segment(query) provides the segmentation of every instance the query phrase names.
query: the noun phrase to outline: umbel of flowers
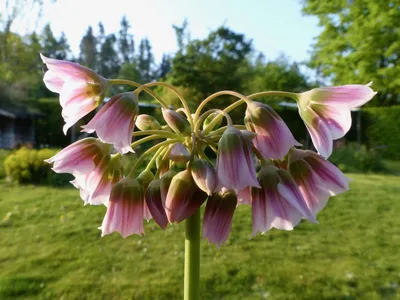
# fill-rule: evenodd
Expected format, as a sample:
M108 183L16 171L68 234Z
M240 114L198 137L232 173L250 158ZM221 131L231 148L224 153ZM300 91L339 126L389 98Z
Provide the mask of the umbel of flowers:
M59 94L63 117L65 121L64 133L79 120L93 110L98 109L93 118L81 128L83 132L98 135L79 140L46 161L53 164L53 170L58 173L71 173L75 178L71 183L80 191L80 195L85 204L106 206L107 210L101 226L102 236L118 231L124 238L134 234L144 234L143 222L152 219L162 230L172 223L178 223L186 220L186 250L199 258L198 244L200 220L200 206L205 205L202 227L203 238L219 247L229 237L234 213L239 204L251 205L252 211L252 234L264 233L272 229L291 230L304 219L317 224L317 213L324 208L330 197L349 190L349 180L327 159L332 153L333 140L343 137L351 127L351 109L369 102L376 93L367 85L356 84L333 87L318 88L301 93L278 91L266 91L246 96L232 91L221 91L211 95L202 102L194 112L190 110L185 100L176 88L163 82L154 82L142 85L129 80L104 78L93 71L76 63L41 57L47 69L43 81L50 90ZM284 96L297 102L299 114L303 120L317 152L303 150L279 115L269 105L255 101L260 96ZM137 97L143 92L148 93L161 104L163 120L157 120L150 115L140 114ZM121 156L134 151L137 146L155 140L160 141L146 150L131 167L129 174L123 172ZM150 88L162 85L171 90L182 103L182 107L172 108ZM206 103L225 95L235 96L238 100L227 107L204 111ZM104 104L104 98L111 86L122 84L132 86L132 91L114 95ZM185 299L197 298L199 288L196 280L185 280ZM234 124L229 115L232 110L245 104L244 125ZM190 258L185 261L185 265L190 265L185 272L190 277L198 277L198 262ZM141 174L137 171L147 157L151 159ZM212 158L205 154L215 152ZM139 136L144 136L136 141L132 141ZM226 118L226 126L221 123Z
M75 142L47 161L53 164L53 170L58 173L70 173L76 177L71 183L78 189L85 204L98 205L103 204L108 208L101 227L102 235L117 231L124 237L134 234L144 234L143 221L153 219L163 230L171 223L178 223L192 216L204 203L203 237L218 246L226 241L229 235L235 209L240 204L247 204L252 206L252 233L264 233L271 229L292 230L303 218L316 223L316 214L327 204L328 198L349 190L349 180L332 164L326 160L332 152L333 140L343 137L351 126L350 109L364 104L376 94L369 85L347 85L334 87L318 88L300 94L280 91L268 91L246 96L232 91L220 91L206 98L193 113L176 88L160 81L141 85L130 80L106 79L87 68L75 63L40 56L47 68L43 81L50 90L59 93L65 132L85 115L99 107L97 112L87 125L82 126L82 131L96 134L98 138L90 137ZM297 102L300 116L304 121L317 152L300 149L301 145L294 137L280 116L267 104L257 102L255 98L268 95L289 97ZM137 98L141 92L147 92L161 104L163 120L157 120L150 115L140 114ZM161 141L144 152L132 167L129 174L124 174L120 157L129 152L135 152L135 147L153 140ZM173 110L149 88L160 85L170 88L181 101L183 107ZM232 95L239 100L225 108L202 111L207 103L222 95ZM114 95L104 104L104 97L111 85L123 84L133 86L133 91ZM229 116L229 111L246 104L243 126L234 124ZM147 156L151 158L144 171L138 175L136 170ZM209 158L205 153L209 153L208 148L215 152L216 159ZM147 136L135 142L131 141L138 136ZM227 121L225 126L221 126L223 117Z

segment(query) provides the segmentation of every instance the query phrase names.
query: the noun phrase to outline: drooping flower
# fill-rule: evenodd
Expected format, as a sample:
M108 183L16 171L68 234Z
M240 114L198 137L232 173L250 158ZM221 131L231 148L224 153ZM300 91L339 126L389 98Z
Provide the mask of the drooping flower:
M188 162L190 158L191 155L190 154L186 147L181 143L175 143L172 147L169 153L169 157L172 161L183 164Z
M84 174L91 171L95 168L94 157L99 156L106 155L107 150L108 146L102 143L98 140L94 138L85 138L74 143L65 148L58 153L54 156L44 161L50 164L54 162L52 170L58 173Z
M119 157L115 156L103 155L105 156L98 155L94 160L96 167L91 172L83 174L72 174L76 177L71 183L80 190L80 195L85 204L98 205L103 204L107 206L112 187L116 183L122 178L123 174L122 164Z
M376 93L370 87L371 83L366 85L349 85L321 88L317 88L310 91L299 94L297 98L299 113L305 124L309 132L315 147L321 156L327 158L332 154L333 141L342 137L348 132L351 126L351 115L350 110L364 104L373 98Z
M288 160L289 171L296 182L310 210L315 214L322 210L326 205L330 195L333 196L349 190L349 179L334 165L313 151L305 150L291 149L289 153Z
M62 115L66 124L62 127L65 135L67 130L79 120L97 107L103 99L109 85L107 80L96 73L92 70L78 64L66 61L53 59L41 55L42 60L48 69L45 74L43 79L47 88L53 92L60 94L60 103L62 107Z
M141 172L137 178L138 183L142 186L144 191L146 196L146 190L149 185L154 179L154 174L149 170L145 169L145 170ZM144 205L144 218L148 221L150 221L152 217L145 200Z
M160 185L161 197L163 205L164 207L165 205L165 204L169 188L172 180L175 175L178 173L173 170L170 170L166 172L160 177Z
M233 190L237 193L241 190L248 186L259 187L254 166L250 141L237 129L230 125L225 131L220 139L216 164L216 172L218 180L219 180L217 189L224 187L228 189Z
M119 153L124 154L130 152L134 152L130 145L132 140L132 134L138 113L138 106L137 97L134 92L129 92L125 93L119 94L110 99L99 111L88 124L82 127L84 132L92 133L96 130L97 135L103 142L113 144L115 148Z
M191 130L190 125L187 119L177 112L173 110L169 109L162 108L162 114L164 119L171 129L175 132L179 134L186 135L190 135Z
M144 196L144 191L140 184L134 179L127 177L115 184L112 189L108 206L107 211L100 228L102 231L102 236L116 231L120 233L122 237L126 238L130 235L135 234L141 235L144 233L143 222L144 218L143 214Z
M232 222L233 215L237 205L237 200L236 196L234 192L224 188L219 192L214 194L208 199L204 215L202 231L203 238L208 239L208 241L214 243L219 248L220 244L225 243L229 235L231 230Z
M252 227L253 237L258 231L263 233L273 228L284 230L292 230L301 220L304 217L315 223L315 217L307 205L295 182L286 171L279 169L272 165L267 165L262 167L258 175L259 181L262 189L252 188Z
M204 159L195 158L192 163L191 168L191 173L194 180L198 187L209 195L211 195L215 189L217 181L216 177L216 173L214 168L212 164L208 160Z
M237 199L238 205L240 204L244 204L251 205L251 193L252 187L249 186L240 191L239 192L237 195Z
M136 121L136 126L139 130L143 131L148 130L157 130L161 129L161 126L157 120L151 116L146 114L139 114Z
M265 158L282 160L288 152L292 146L302 146L295 139L287 126L277 113L268 105L253 101L247 104L245 123L248 129L258 134L253 138L253 144L261 153Z
M154 179L149 185L146 190L145 195L145 200L148 208L155 222L163 229L167 228L168 223L168 219L165 210L161 195L161 179Z
M165 204L165 208L168 219L170 223L176 222L179 223L192 215L197 211L207 198L207 194L198 188L195 183L189 170L185 170L180 172L172 178L168 191Z

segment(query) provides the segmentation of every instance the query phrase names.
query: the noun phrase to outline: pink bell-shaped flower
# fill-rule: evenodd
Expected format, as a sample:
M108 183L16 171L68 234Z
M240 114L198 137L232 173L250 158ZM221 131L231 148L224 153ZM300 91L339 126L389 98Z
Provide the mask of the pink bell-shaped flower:
M47 88L53 92L60 94L60 103L62 107L62 115L66 124L62 127L65 135L67 130L79 120L97 107L101 103L108 88L108 81L90 69L75 63L61 60L52 59L41 55L42 60L48 69L45 74L43 80Z
M149 185L146 190L145 195L145 200L148 208L155 222L163 229L167 228L168 223L168 219L165 210L161 195L161 179L154 179Z
M126 93L118 94L110 99L98 112L87 125L82 126L84 132L92 133L96 130L97 135L103 142L113 144L115 149L121 154L125 154L129 152L134 152L131 147L132 135L138 113L138 103L136 94L132 92L128 92Z
M58 153L54 156L44 161L50 164L54 162L52 170L58 173L84 174L92 171L95 167L94 158L99 155L104 155L107 151L108 146L102 143L98 140L94 138L85 138L74 143L65 148Z
M202 231L203 238L214 244L219 248L221 244L225 243L231 231L232 221L233 215L237 205L237 199L235 193L224 188L219 192L214 194L208 199L204 215Z
M176 222L178 223L193 215L197 211L207 198L207 194L200 190L196 185L189 170L185 170L180 172L173 177L169 187L168 192L166 199L165 206L167 216L170 223Z
M94 161L96 166L95 169L88 173L82 174L73 174L76 178L70 182L80 190L80 195L85 204L98 205L103 204L107 206L112 187L116 183L123 177L123 171L121 162L119 157L106 155L102 156L99 155Z
M212 164L208 160L204 159L194 158L191 167L191 173L194 180L198 187L209 195L211 195L215 189L217 181L216 177L216 173L214 168Z
M253 144L261 153L265 158L282 160L293 146L300 146L301 144L297 142L287 126L277 113L268 105L252 101L247 106L245 121L246 127L257 134L253 140Z
M301 220L304 217L315 223L315 217L307 205L295 182L287 172L272 165L267 165L262 167L258 175L258 178L262 188L261 189L253 188L252 191L252 231L253 237L258 231L263 233L273 228L284 230L292 230Z
M316 214L324 208L330 196L339 194L349 190L349 180L338 168L315 152L307 150L291 149L288 158L288 165L290 173L296 182L310 210L315 214Z
M349 85L321 88L317 88L310 91L299 94L297 101L298 105L299 113L305 124L309 132L314 145L320 155L327 158L332 154L333 141L342 137L349 131L352 123L350 109L361 106L373 98L376 93L370 87L371 83L367 85Z
M144 196L144 192L142 186L134 179L127 177L115 184L112 189L108 206L107 211L100 228L102 231L102 236L116 231L120 233L122 237L126 238L130 235L135 234L142 235L144 232L143 222L144 218L143 214Z
M220 139L219 144L216 165L216 172L218 180L219 180L217 188L218 190L224 187L228 189L233 190L237 193L241 190L248 186L259 187L253 161L251 143L239 130L232 126L228 126Z

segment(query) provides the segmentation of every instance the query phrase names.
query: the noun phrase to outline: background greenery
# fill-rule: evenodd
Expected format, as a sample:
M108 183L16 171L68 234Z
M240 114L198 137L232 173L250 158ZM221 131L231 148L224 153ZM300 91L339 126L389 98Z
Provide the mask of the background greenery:
M400 245L400 228L399 177L384 175L366 175L346 174L353 179L350 191L331 200L326 208L318 216L319 224L302 223L291 232L273 230L265 234L249 239L251 232L251 212L248 206L239 206L234 216L232 232L227 243L219 249L202 241L202 266L201 287L202 299L398 299L400 285L400 264L398 253ZM0 235L2 239L0 246L0 299L182 299L184 248L184 224L169 226L164 232L151 221L145 226L146 236L132 236L124 240L117 234L100 238L99 226L105 213L105 206L83 206L76 189L25 186L22 194L19 186L4 183L0 184Z

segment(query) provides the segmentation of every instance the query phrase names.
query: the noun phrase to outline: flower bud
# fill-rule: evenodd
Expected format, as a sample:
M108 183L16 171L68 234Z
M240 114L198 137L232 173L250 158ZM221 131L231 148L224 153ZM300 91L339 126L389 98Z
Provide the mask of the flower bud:
M173 161L178 163L182 163L184 164L188 162L190 158L190 154L186 147L181 143L177 143L175 144L174 144L169 154L169 158Z
M164 230L168 224L168 220L165 211L161 195L161 179L156 179L151 182L147 188L145 195L145 200L148 208L156 223Z
M218 247L227 240L231 230L232 220L233 215L237 205L237 200L236 196L234 192L223 188L221 192L213 194L213 196L208 199L204 215L202 233L203 231L203 238L207 239Z
M192 215L196 212L207 198L207 194L200 190L196 185L191 175L190 171L185 170L180 172L172 178L171 183L169 187L165 205L166 212L169 222L175 222L179 223Z
M214 112L207 116L203 123L203 130L207 129L208 125L219 115L221 114L217 112ZM219 118L221 119L211 128L208 130L214 130L212 129L217 128L221 125L222 121L223 118Z
M162 112L164 119L168 125L172 128L175 133L186 135L190 135L191 130L190 125L186 118L174 110L162 108Z
M138 116L136 122L136 126L139 130L143 131L148 130L157 130L161 129L161 126L157 120L151 116L146 114L142 114Z
M215 170L212 164L208 161L204 159L199 159L195 158L192 164L191 169L191 173L195 182L199 188L205 192L209 195L211 195L215 188L217 183L216 174Z
M143 170L145 171L141 172L137 178L137 180L143 188L145 192L148 186L149 186L150 182L152 182L154 178L154 174L149 170ZM148 221L150 221L152 217L152 216L147 206L146 201L144 204L144 218Z
M177 173L176 171L170 170L161 176L160 181L160 185L162 201L163 205L165 205L165 203L167 195L172 179Z

